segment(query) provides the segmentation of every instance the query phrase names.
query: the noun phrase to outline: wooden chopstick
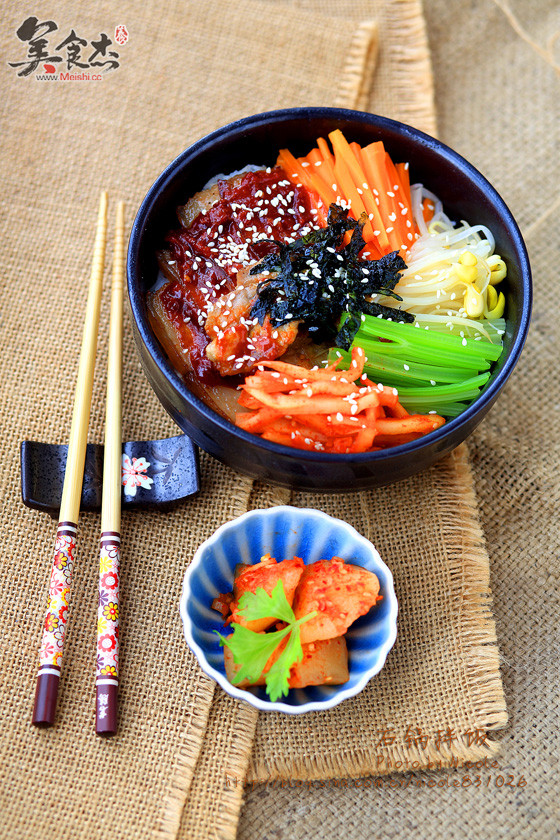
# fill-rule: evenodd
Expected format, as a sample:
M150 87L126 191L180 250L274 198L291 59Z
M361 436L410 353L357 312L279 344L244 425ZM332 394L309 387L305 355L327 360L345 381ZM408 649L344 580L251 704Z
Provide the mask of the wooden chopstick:
M122 422L122 352L123 330L123 297L125 254L124 221L124 204L120 202L117 208L113 265L108 361L105 436L101 525L98 622L97 627L96 710L96 732L100 735L116 734L117 729L119 586L121 496Z
M66 624L72 572L76 546L77 530L82 488L96 351L105 254L108 198L105 191L101 193L93 258L76 386L63 489L49 589L49 598L43 633L32 723L39 726L50 726L54 722Z

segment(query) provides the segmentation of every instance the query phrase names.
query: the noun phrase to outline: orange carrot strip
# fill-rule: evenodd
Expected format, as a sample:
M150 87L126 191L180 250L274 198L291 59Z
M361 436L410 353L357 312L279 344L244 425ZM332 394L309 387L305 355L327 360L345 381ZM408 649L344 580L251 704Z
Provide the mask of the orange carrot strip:
M311 408L318 413L328 414L348 412L349 402L340 397L333 397L321 395L314 396L312 404L305 393L289 395L268 394L252 387L246 383L245 387L252 396L259 400L264 405L284 414L296 415L309 413Z
M373 238L371 241L366 235L366 228L364 228L364 237L367 243L372 242L378 247L379 252L383 254L383 248L388 242L384 229L380 229L378 234L373 234L374 226L377 231L375 223L377 219L376 207L373 194L368 187L366 176L363 170L359 153L360 148L358 144L349 144L340 130L334 130L329 135L337 160L342 159L346 165L358 194L370 221Z
M335 191L328 170L331 168L329 164L325 165L325 162L318 148L315 148L308 154L306 158L299 158L300 162L304 161L309 163L309 176L314 182L318 179L322 180L326 186L334 195Z
M419 233L412 210L412 202L410 184L409 168L407 163L397 163L395 167L400 184L405 197L403 200L408 210L407 214L404 215L405 221L405 226L408 232L412 233L413 241L418 237ZM411 223L410 228L407 223L409 220ZM409 241L407 235L407 242L411 242Z
M308 163L303 159L296 159L288 149L281 149L278 158L278 163L285 171L289 179L296 183L300 183L318 194L327 208L336 198L332 189L319 177L312 172L313 167L309 166L303 167L302 162Z
M268 393L282 392L294 389L299 389L300 385L291 377L286 376L279 378L273 377L271 372L255 374L251 376L251 386L267 392Z
M334 170L334 157L324 158L321 154L320 158L323 163L319 166L313 166L313 172L316 177L321 179L329 190L332 191L332 201L335 202L338 194L338 187ZM314 154L314 164L318 159ZM312 151L319 153L317 149Z
M350 215L357 220L361 220L362 215L365 215L367 219L364 224L363 233L366 243L375 242L375 238L373 233L373 229L361 197L358 193L345 159L341 156L336 156L334 170L341 195L350 207Z
M279 417L278 412L267 408L262 408L256 413L240 413L236 414L235 423L241 428L248 432L257 433L261 433L266 430L270 423Z
M332 443L329 451L344 454L348 453L351 449L354 440L350 437L342 437L334 440Z
M324 446L321 442L314 441L310 438L305 438L300 434L296 433L294 437L289 433L270 430L262 434L263 439L278 443L290 447L313 451L317 451Z
M379 384L377 387L379 391L379 403L384 406L392 408L398 405L398 394L395 393L395 389L385 386Z
M410 181L409 168L407 163L395 163L395 169L403 192L405 197L404 202L408 208L412 209L412 203L410 185Z
M314 178L319 177L332 189L332 183L330 183L328 174L323 171L325 167L324 160L318 148L315 148L309 153L305 159L310 165L310 177Z
M375 231L380 231L376 235L378 246L382 254L388 253L392 250L391 243L385 229L385 222L382 216L380 206L377 202L379 201L379 197L375 195L374 190L379 191L375 183L372 183L371 174L367 167L363 149L358 148L358 150L354 149L354 153L358 160L364 173L364 182L368 185L364 192L368 202L369 212L373 215L372 226Z
M401 240L402 250L407 250L413 240L413 234L411 233L413 220L411 208L406 202L406 196L403 190L394 164L389 154L385 152L385 165L390 186L390 191L395 194L391 199L393 207L393 214L396 218L393 222L395 229L399 231ZM411 228L407 229L406 222L407 218L411 223ZM410 231L410 239L407 238ZM404 207L399 206L403 203Z
M372 446L375 436L375 428L367 428L365 429L361 429L355 437L349 451L357 453L368 451Z
M435 209L433 201L427 198L425 198L422 203L422 209L424 220L427 224L433 218Z
M410 415L409 417L403 418L394 418L378 419L377 424L379 433L387 435L394 434L425 434L440 427L445 423L445 419L438 415Z
M306 158L300 158L300 162L307 161L310 165L309 170L309 176L313 182L316 192L322 194L324 198L319 209L320 215L316 221L326 223L330 203L336 202L337 196L337 186L333 166L330 160L325 160L318 149L313 149ZM331 200L325 203L327 197Z
M339 158L343 159L346 164L355 185L361 189L364 182L364 174L361 165L356 156L352 148L348 143L342 132L337 129L328 135L333 147L335 154L335 161Z
M260 402L252 397L247 393L243 389L238 399L239 405L244 408L253 409L259 409L261 406Z
M389 416L398 418L402 418L410 416L408 411L399 403L397 399L394 405L388 406L389 410Z
M303 159L311 165L313 165L318 161L322 164L323 159L321 154L318 148L313 148L309 153L306 158L300 159L300 163Z
M303 167L301 161L296 159L288 149L282 149L278 154L277 164L283 168L288 178L295 184L300 184L308 189L311 193L311 203L315 205L319 212L319 221L326 222L327 209L334 199L334 194L321 179L313 177L310 167ZM317 201L312 201L315 194L317 197Z
M361 376L366 359L363 349L355 346L352 350L352 359L349 370L336 371L336 368L340 362L341 357L327 367L326 368L308 369L277 360L263 361L260 364L276 371L292 377L294 381L301 378L307 382L322 380L327 380L332 381L333 376L342 381L355 380Z
M281 166L285 171L289 179L296 183L300 183L309 189L313 189L313 184L311 179L305 168L301 166L301 164L292 154L288 149L282 149L279 153L277 161L277 165Z
M304 391L307 396L311 398L319 394L327 394L331 396L347 396L355 392L356 388L353 382L346 381L339 379L334 380L336 381L322 380L310 383L304 387Z
M319 432L327 438L336 437L343 435L351 435L358 434L364 426L362 419L352 423L348 415L340 421L336 420L336 415L299 415L297 420L316 432Z
M412 433L410 434L398 434L384 435L378 434L375 439L375 444L381 448L387 448L404 444L417 439L422 435Z
M331 169L334 165L334 157L330 150L327 142L325 138L318 138L317 142L319 150L323 158L323 160L328 161L331 165Z
M303 434L307 432L313 437L315 432L311 429L307 430L302 425L292 418L285 417L285 416L276 414L275 418L271 421L266 430L267 431L273 431L288 434L294 432L298 434Z
M387 193L392 192L392 184L390 184L385 163L385 151L382 141L377 141L362 149L362 157L367 178L373 191L375 203L379 208L382 221L392 250L401 250L400 235L390 217L394 211L392 199Z
M317 381L323 379L331 380L334 375L349 375L350 371L335 371L335 365L339 365L339 360L328 367L315 370L310 369L277 360L266 360L259 363L261 366L265 366L283 374L293 377L293 379L302 379L306 382Z

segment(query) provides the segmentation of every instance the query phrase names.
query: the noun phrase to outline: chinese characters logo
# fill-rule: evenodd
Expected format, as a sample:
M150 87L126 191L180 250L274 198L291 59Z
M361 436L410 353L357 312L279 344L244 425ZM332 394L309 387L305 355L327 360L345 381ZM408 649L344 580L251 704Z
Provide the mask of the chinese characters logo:
M16 71L19 77L27 77L38 72L37 79L56 78L64 81L81 80L102 80L103 76L120 66L119 53L113 47L113 41L104 31L89 41L82 37L73 29L63 38L58 31L58 25L52 20L39 21L36 17L30 16L24 20L15 33L20 42L26 45L27 54L20 60L7 62ZM125 25L121 24L115 27L114 40L120 46L125 45L130 37Z

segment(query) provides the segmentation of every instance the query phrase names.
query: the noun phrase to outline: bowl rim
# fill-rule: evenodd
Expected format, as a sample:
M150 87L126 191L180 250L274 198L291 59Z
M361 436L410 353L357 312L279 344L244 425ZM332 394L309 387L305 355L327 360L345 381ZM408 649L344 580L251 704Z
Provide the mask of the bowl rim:
M234 519L224 523L207 539L197 549L185 573L179 606L186 642L195 655L202 670L219 684L225 692L263 711L276 711L294 715L333 708L343 701L360 693L371 679L384 668L387 657L395 642L397 635L398 602L394 588L394 581L392 573L380 556L375 546L347 522L312 508L301 508L289 505L280 505L269 508L251 510ZM389 631L387 639L379 648L379 658L375 665L368 669L354 686L348 689L343 688L331 697L323 701L313 701L294 706L280 701L266 701L243 689L237 687L228 681L226 676L214 668L208 661L203 650L193 638L193 623L187 611L187 604L190 593L190 582L195 570L203 564L203 557L208 547L219 542L223 534L229 530L235 530L244 523L252 519L283 515L288 510L292 515L294 510L304 516L313 515L336 527L346 531L359 543L363 545L374 561L386 576L386 598L389 605L389 612L384 622L388 625Z
M351 109L320 107L301 107L268 111L248 116L225 125L197 140L171 161L150 187L140 206L132 226L127 257L128 294L134 321L143 343L156 365L184 401L192 405L207 421L216 425L220 430L242 441L274 455L297 458L304 463L339 464L357 464L389 461L394 455L413 456L428 442L436 446L470 422L478 413L482 416L494 401L510 376L519 358L528 333L533 299L531 270L527 250L520 229L506 203L485 176L457 152L439 140L407 124L375 114ZM413 441L386 449L361 453L330 453L296 449L267 440L243 430L211 408L190 390L168 359L143 313L140 298L143 293L139 286L138 256L144 227L152 206L160 192L172 181L185 162L216 141L231 135L238 136L245 129L273 121L278 122L295 118L307 120L313 118L347 119L370 125L379 130L393 132L426 146L463 172L479 188L486 192L508 229L518 254L523 295L519 312L518 330L501 369L478 397L455 418L448 419L443 426Z

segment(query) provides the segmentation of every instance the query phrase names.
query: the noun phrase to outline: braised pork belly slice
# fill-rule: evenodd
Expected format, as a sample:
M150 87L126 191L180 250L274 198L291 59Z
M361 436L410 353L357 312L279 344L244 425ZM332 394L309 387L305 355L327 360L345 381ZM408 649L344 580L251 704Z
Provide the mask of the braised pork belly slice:
M177 215L181 224L188 229L200 213L207 213L220 199L220 192L217 180L213 185L198 192L191 197L186 204L177 208ZM241 184L243 178L246 173L245 171L220 180L226 183L233 189Z
M256 318L251 318L250 312L257 297L257 287L264 275L250 275L250 267L239 271L237 275L237 286L233 291L219 299L211 309L206 320L205 329L210 341L206 349L206 355L220 375L227 376L246 373L252 370L259 361L276 359L284 353L297 337L299 321L277 326L272 325L268 314L261 325Z

